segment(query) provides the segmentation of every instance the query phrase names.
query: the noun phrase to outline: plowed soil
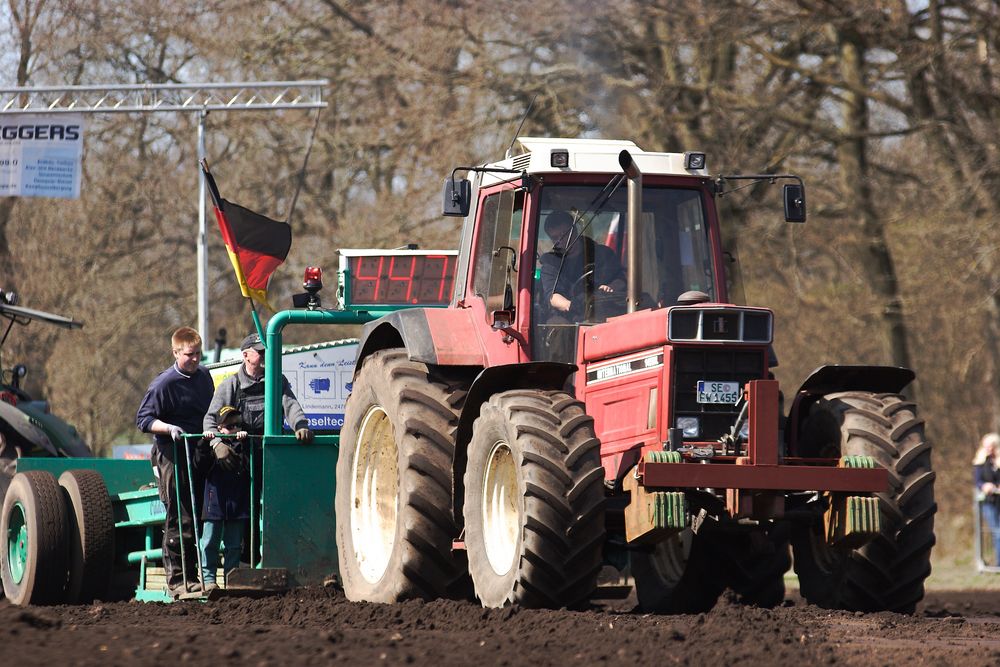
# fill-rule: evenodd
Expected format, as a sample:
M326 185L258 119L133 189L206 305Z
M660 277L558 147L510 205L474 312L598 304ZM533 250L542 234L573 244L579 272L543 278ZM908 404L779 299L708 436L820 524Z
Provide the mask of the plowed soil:
M441 601L386 605L348 602L337 589L298 589L280 597L163 604L122 602L75 606L18 608L0 601L0 636L5 664L158 665L225 663L290 665L338 662L358 664L517 665L627 664L632 665L772 664L787 665L960 665L964 667L1000 665L1000 592L931 592L915 616L886 613L861 614L825 610L807 605L791 594L783 606L770 610L741 606L725 595L711 612L698 615L656 616L631 611L628 599L582 612L519 609L487 610L469 602Z

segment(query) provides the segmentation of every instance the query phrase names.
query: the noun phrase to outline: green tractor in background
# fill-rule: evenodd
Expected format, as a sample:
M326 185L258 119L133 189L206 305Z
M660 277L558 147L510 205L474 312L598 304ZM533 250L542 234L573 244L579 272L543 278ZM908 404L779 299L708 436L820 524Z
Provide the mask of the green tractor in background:
M31 396L23 388L23 382L28 370L24 364L5 365L2 355L2 347L15 324L25 326L36 320L67 329L82 329L83 323L63 316L19 306L16 292L0 290L0 316L8 321L0 338L0 502L2 502L15 471L15 460L21 457L93 457L91 450L78 434L76 428L50 413L48 402Z

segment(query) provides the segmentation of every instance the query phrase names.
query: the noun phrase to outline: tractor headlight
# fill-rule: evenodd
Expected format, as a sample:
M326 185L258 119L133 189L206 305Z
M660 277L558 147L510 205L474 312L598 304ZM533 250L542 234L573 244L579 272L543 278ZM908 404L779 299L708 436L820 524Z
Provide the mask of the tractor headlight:
M686 416L686 417L677 417L676 427L682 430L682 434L684 438L694 438L700 436L700 421L698 417Z

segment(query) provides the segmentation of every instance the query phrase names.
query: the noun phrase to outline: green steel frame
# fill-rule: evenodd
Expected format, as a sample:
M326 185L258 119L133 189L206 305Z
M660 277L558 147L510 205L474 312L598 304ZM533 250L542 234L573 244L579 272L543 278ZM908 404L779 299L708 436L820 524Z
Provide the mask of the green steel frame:
M304 446L282 430L281 386L282 334L288 325L327 325L364 324L391 311L296 310L279 312L269 321L265 337L265 433L263 439L263 504L261 512L261 568L279 568L287 570L290 584L297 585L321 584L329 575L338 573L334 504L336 487L336 467L339 450L339 435L317 435L312 443Z

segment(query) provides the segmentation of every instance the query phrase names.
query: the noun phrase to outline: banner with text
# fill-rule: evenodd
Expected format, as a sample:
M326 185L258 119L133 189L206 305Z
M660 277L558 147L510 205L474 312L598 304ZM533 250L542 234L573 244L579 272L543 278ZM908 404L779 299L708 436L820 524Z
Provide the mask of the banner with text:
M84 126L82 114L0 114L0 196L50 197L55 198L79 198L81 177Z
M288 349L283 352L282 370L307 418L311 429L319 431L339 431L343 426L346 401L351 391L358 344L356 340L350 339ZM233 358L211 366L210 371L216 386L227 377L236 372L242 362L242 358Z

